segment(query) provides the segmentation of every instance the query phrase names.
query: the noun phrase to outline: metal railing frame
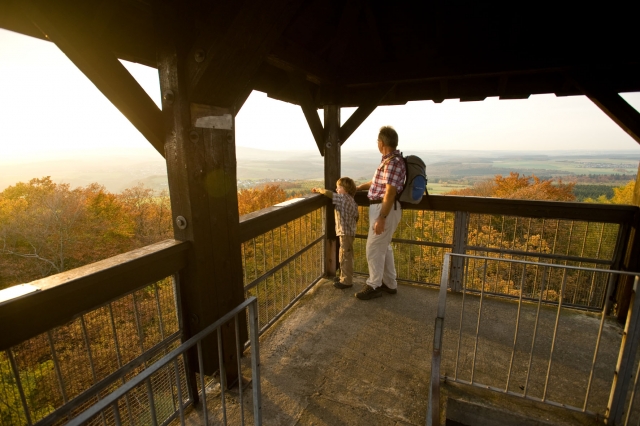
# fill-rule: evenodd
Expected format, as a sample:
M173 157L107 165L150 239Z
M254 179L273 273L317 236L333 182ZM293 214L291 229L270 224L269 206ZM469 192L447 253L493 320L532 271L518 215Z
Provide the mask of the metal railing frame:
M116 425L121 425L118 401L134 388L144 383L147 387L153 426L158 424L155 415L153 392L151 388L151 376L169 363L173 363L175 370L178 357L184 354L196 345L199 366L203 372L203 361L201 343L203 339L215 331L217 332L219 352L222 350L220 328L233 318L238 336L238 315L248 307L249 315L252 377L254 424L262 425L260 377L259 342L257 312L257 301L256 297L251 297L216 321L186 341L119 388L70 421L67 426L77 426L83 424L110 407L113 411ZM200 373L201 398L203 417L203 424L208 424L206 385L204 375ZM225 384L221 382L221 395L224 425L227 424L225 405ZM187 404L183 404L182 397L179 395L179 413L181 424L185 425L184 416L184 409ZM219 354L219 364L221 381L224 381L224 367L222 362L223 356ZM239 394L240 406L243 406L242 386L239 384L240 389ZM239 365L240 354L237 354L239 375L241 378L240 363ZM181 388L178 382L178 392L181 393ZM244 415L242 415L242 424L244 424Z
M605 318L610 305L615 283L613 276L635 276L631 302L623 335L609 399L605 414L608 424L617 425L621 424L630 383L633 376L633 369L640 339L640 310L636 304L636 293L640 279L640 272L632 272L579 267L471 255L451 253L446 253L444 258L434 330L433 352L431 363L431 375L426 425L440 425L440 380L443 379L504 393L572 410L595 415L586 409ZM480 320L479 314L471 377L471 381L460 380L457 376L457 359L454 377L440 377L440 371L447 290L449 286L452 266L452 257L463 259L474 259L485 260L485 269L488 261L497 261L539 266L568 270L575 270L609 274L605 305L601 311L601 317L596 345L583 407L575 407L547 400L546 396L560 311L562 305L562 296L566 281L566 271L563 277L563 281L558 303L558 310L545 382L543 398L536 398L526 394L531 362L531 358L523 394L508 391L512 364L507 379L507 387L503 389L476 383L473 380L478 331ZM627 424L633 405L633 399L640 372L640 367L636 373L631 395L631 401L627 410L625 424ZM533 356L538 315L540 311L541 299L545 288L541 286L536 317L536 324L530 356ZM518 329L516 321L516 332L512 354L512 363L516 342ZM518 321L522 302L522 289L519 298ZM479 310L482 310L482 298L484 294L481 289Z
M397 243L450 249L453 254L465 254L469 251L496 253L500 255L513 255L534 258L545 258L568 262L592 263L613 269L619 269L625 253L630 224L638 208L633 206L588 204L580 203L527 200L516 200L493 198L431 195L422 199L420 204L403 203L402 209L411 210L454 213L452 243L444 243L425 241L412 241L396 238L392 238L392 243ZM529 218L566 220L618 224L619 226L612 260L599 259L559 254L552 254L468 245L470 214L497 215ZM452 272L449 285L453 291L459 292L461 288L462 266L462 258L456 257L451 260ZM360 192L355 196L359 206L368 207L369 203L365 192ZM578 308L599 311L601 307L591 307L580 305L573 305ZM356 234L357 239L366 239L368 235Z

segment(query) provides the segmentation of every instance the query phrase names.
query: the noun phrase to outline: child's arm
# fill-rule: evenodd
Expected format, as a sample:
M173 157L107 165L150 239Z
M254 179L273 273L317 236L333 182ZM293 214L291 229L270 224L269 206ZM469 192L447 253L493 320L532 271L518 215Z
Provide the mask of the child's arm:
M325 195L327 197L332 199L333 197L333 193L332 191L321 188L312 188L312 190L310 190L314 193L317 193Z

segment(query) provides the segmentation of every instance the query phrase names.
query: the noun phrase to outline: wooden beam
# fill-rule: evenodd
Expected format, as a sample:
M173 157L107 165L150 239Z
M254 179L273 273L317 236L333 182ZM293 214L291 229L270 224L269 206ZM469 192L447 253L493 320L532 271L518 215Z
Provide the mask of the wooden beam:
M394 85L386 85L374 92L374 96L372 100L358 107L358 108L340 128L339 139L340 144L344 144L351 135L377 107L384 99L387 94L393 89Z
M325 188L334 191L337 180L341 177L341 150L339 138L340 126L340 107L332 105L324 107L325 137L324 174ZM325 257L325 274L329 276L335 276L338 263L338 240L335 229L335 217L332 203L327 209L325 230L326 228Z
M570 202L522 200L503 199L482 197L429 195L428 200L425 196L419 204L413 204L403 203L403 209L415 210L456 211L463 211L480 214L496 214L535 218L544 218L625 224L631 224L636 214L640 214L640 209L634 206L620 205L610 205ZM355 198L359 205L369 205L366 191L359 191Z
M640 144L640 112L630 105L617 93L600 82L586 76L578 74L573 74L570 77L576 86L595 104L638 143Z
M244 242L277 228L287 223L330 203L328 198L314 194L308 194L301 198L305 199L285 206L272 206L240 217L240 222L239 241Z
M309 89L309 83L305 80L303 75L296 73L289 73L290 82L290 86L294 88L298 99L298 104L300 105L321 155L325 156L325 138L323 125L319 117L318 112Z
M177 240L190 241L193 249L190 253L188 265L180 275L180 292L185 338L191 337L221 317L244 300L240 242L238 241L239 227L236 180L235 129L234 112L231 108L197 104L190 101L187 80L185 37L175 9L177 2L170 0L157 1L158 65L161 92L165 95L171 93L172 102L166 102L162 112L166 126L167 167L175 236ZM234 328L225 326L222 333L223 345L223 358L226 366L228 384L232 386L236 373L236 342ZM214 335L203 342L205 374L210 374L218 369L218 345ZM192 371L200 370L194 352L190 352L188 359ZM246 325L240 323L241 341L246 337ZM241 322L245 320L245 316L239 316Z
M5 350L15 345L68 322L85 312L94 309L135 290L175 274L187 265L187 253L190 247L189 243L167 240L32 282L39 291L0 304L0 350Z
M330 62L335 65L340 64L344 59L354 34L358 29L358 17L363 8L363 4L362 0L347 0L342 12L338 26L335 32L335 36L331 42L331 47L329 54Z
M270 51L295 15L301 3L293 0L278 0L267 2L259 0L247 0L223 35L219 36L214 27L204 31L194 44L189 56L190 94L192 101L228 107L232 106L239 93L243 92L248 82L258 70Z
M141 132L160 154L164 156L164 133L162 127L162 118L160 110L138 83L118 60L115 55L90 33L80 30L71 18L67 17L64 10L51 6L51 10L42 10L40 6L36 6L29 0L19 2L24 12L49 40L53 41L60 49L124 115Z

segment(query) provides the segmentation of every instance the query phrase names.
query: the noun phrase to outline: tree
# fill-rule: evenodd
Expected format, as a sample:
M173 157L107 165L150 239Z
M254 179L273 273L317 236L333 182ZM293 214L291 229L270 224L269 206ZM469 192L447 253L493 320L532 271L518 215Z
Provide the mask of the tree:
M170 206L168 197L165 192L158 195L141 185L126 190L121 194L110 193L102 186L96 183L72 190L68 184L56 184L48 177L33 179L27 183L20 182L0 192L0 288L19 283L30 281L90 263L171 237L172 231Z
M476 183L472 187L448 192L447 195L480 196L513 199L542 200L565 201L571 201L576 200L573 191L574 183L564 184L560 178L556 183L553 179L543 180L534 175L528 176L514 172L510 172L509 176L496 175L493 180L484 181Z
M287 198L285 191L278 185L267 184L261 189L244 189L238 192L238 204L239 214L242 215L246 214L277 204L286 200Z
M636 181L632 180L625 185L613 188L613 195L611 198L607 198L606 195L602 195L596 199L589 198L585 199L585 202L599 203L606 204L622 204L633 205L633 195Z

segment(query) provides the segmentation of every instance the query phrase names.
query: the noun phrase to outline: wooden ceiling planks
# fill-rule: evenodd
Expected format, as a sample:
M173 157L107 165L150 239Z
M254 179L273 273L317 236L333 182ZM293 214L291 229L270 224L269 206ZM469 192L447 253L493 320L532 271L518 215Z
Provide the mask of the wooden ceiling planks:
M336 102L341 106L359 106L369 101L371 94L385 84L396 84L395 90L382 103L394 105L414 100L435 100L451 99L474 100L495 96L505 99L525 98L533 94L552 93L562 96L582 94L581 90L565 78L566 73L578 70L594 71L615 92L640 91L640 58L630 54L636 47L633 17L637 7L630 3L613 3L597 8L575 8L561 5L526 9L489 3L465 2L453 5L436 2L385 2L370 0L308 0L300 2L243 0L236 2L182 2L182 7L193 23L184 36L194 49L205 50L204 61L192 63L192 92L199 102L218 105L241 104L248 89L264 91L272 98L299 104L289 80L290 72L305 75L316 108ZM94 28L101 30L100 42L120 58L155 66L156 51L153 24L153 2L125 0L109 5L103 0L65 0L60 7L75 9L78 21L95 22ZM37 36L37 30L11 0L0 0L0 27ZM106 10L98 18L94 11Z

